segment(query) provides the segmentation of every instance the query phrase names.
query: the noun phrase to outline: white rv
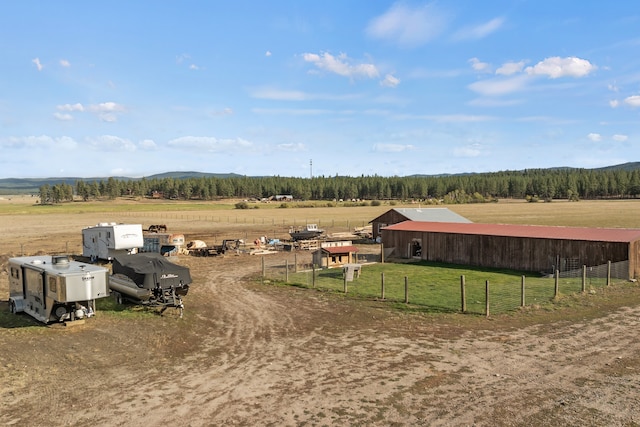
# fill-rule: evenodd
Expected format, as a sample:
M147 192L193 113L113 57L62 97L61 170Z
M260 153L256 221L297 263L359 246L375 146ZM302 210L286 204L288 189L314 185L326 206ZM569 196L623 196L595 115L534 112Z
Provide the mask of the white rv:
M68 256L31 256L9 258L9 305L12 313L25 312L39 321L44 323L73 321L91 317L95 312L95 299L109 296L108 280L109 271L104 267L72 261Z
M142 224L129 224L101 223L95 226L82 229L83 251L83 256L89 258L93 261L98 259L111 260L117 255L137 253L138 249L142 248L144 244Z

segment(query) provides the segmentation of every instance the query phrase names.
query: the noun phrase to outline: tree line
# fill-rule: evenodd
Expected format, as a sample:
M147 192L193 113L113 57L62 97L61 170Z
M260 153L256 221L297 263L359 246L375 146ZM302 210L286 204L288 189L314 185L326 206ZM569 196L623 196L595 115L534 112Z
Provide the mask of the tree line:
M111 177L106 180L75 181L75 189L68 184L43 185L40 189L41 203L58 203L71 200L76 196L84 200L129 196L187 200L211 200L227 198L258 199L268 198L277 195L292 195L295 200L431 200L449 203L481 202L501 198L526 198L533 201L540 200L566 199L571 200L609 198L634 198L640 195L640 170L546 169L530 169L532 170L457 175L392 177L372 176L346 177L341 176L304 178L284 177L207 177L135 179L119 180Z

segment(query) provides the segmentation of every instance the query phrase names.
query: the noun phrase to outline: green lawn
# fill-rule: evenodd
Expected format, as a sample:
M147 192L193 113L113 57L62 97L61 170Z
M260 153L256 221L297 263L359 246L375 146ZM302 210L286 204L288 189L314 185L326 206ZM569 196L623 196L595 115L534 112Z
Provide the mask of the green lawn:
M384 274L384 299L395 304L405 304L405 276L408 287L408 309L429 312L460 312L462 307L461 288L461 277L464 275L467 313L485 314L486 305L486 281L489 285L490 313L495 314L519 309L521 302L521 285L523 275L525 279L525 305L543 305L553 301L555 293L555 279L545 278L536 273L493 269L484 269L447 264L424 262L392 263L362 265L361 275L352 282L347 282L347 296L357 298L382 299L382 278ZM316 269L315 288L344 294L344 282L342 269ZM559 297L582 292L582 279L579 277L566 279L562 278L558 281ZM289 273L289 284L307 288L314 287L313 271ZM586 283L586 291L606 286L606 279L588 279ZM284 276L280 275L277 280L284 281ZM268 272L268 277L274 277Z

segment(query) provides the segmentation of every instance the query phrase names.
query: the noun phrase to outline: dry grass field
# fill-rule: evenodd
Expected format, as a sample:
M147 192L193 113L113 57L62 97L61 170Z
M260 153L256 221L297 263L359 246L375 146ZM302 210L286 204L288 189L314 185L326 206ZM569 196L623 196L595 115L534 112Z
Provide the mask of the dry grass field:
M636 337L640 319L640 289L606 289L596 294L571 297L551 309L535 308L506 316L418 315L395 311L375 301L353 300L331 293L261 284L254 279L260 270L260 258L246 254L212 258L179 256L177 262L190 267L194 282L185 300L185 314L182 320L169 311L162 316L151 313L102 310L83 325L70 328L45 327L22 315L17 325L0 314L0 418L4 425L57 426L88 424L106 426L171 425L198 426L225 425L289 425L312 426L346 425L513 426L520 425L619 426L640 425L640 346ZM285 237L289 225L315 222L335 233L359 226L386 211L391 206L294 208L261 205L258 209L237 210L224 203L164 203L148 201L77 203L54 207L34 206L32 197L0 197L0 311L7 312L8 285L6 259L21 254L79 252L82 228L104 221L167 225L170 231L213 244L227 238ZM502 201L496 204L447 206L476 222L640 228L640 201L562 202L529 204L521 201Z

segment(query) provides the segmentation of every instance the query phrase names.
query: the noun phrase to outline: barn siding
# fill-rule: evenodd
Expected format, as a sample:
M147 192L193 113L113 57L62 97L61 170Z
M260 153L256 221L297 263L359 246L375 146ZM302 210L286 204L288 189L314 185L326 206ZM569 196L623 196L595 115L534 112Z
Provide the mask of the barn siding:
M383 224L384 226L398 223L408 220L408 218L402 214L394 210L390 210L388 211L372 221L372 231L373 239L376 239L380 234L379 232L380 224Z
M445 233L406 231L383 231L383 242L386 248L395 247L399 256L408 257L408 245L415 239L422 239L422 260L468 265L530 271L551 271L560 257L562 267L566 259L573 259L579 266L586 265L592 266L604 264L608 261L615 262L630 260L630 273L634 277L640 273L636 266L640 264L639 248L636 241L632 246L626 242L604 242L550 239Z

